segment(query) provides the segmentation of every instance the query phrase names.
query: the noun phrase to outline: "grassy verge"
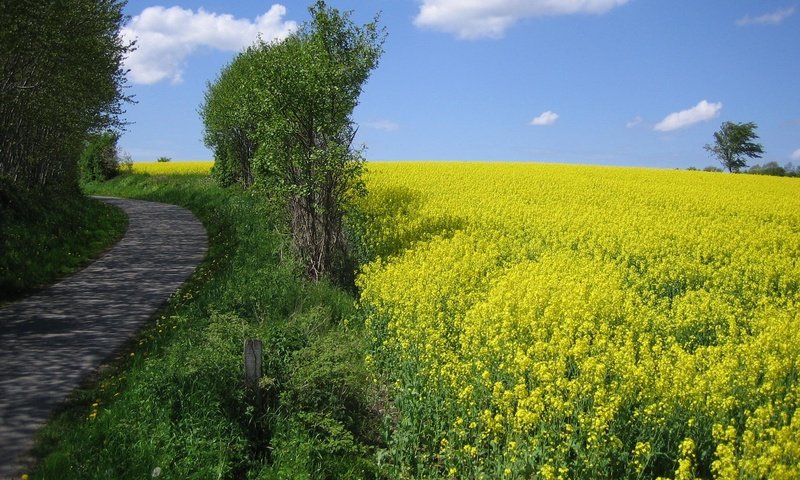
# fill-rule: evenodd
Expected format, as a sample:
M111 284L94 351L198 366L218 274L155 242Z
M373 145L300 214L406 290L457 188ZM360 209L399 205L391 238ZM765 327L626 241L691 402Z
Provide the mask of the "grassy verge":
M0 190L0 304L17 299L33 291L85 266L122 236L127 226L127 217L121 210L98 201L78 194L64 193L53 196L35 192L23 192L4 184Z
M263 193L218 188L208 176L164 176L126 175L107 183L86 185L89 193L141 198L183 205L193 211L207 227L210 243L209 255L189 282L175 295L167 308L144 330L134 344L81 389L41 433L36 450L40 463L31 478L237 478L258 479L287 478L379 478L374 458L380 439L374 394L364 362L365 337L350 295L328 285L305 282L290 255L280 211ZM242 353L244 339L261 339L264 346L264 373L255 392L244 386Z

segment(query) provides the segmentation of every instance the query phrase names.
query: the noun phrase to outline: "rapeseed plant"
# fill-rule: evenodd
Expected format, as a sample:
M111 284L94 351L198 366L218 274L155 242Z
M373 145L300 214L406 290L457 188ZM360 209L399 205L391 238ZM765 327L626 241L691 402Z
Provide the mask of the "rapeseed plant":
M132 169L133 173L146 173L154 175L196 174L208 175L215 162L211 161L171 161L169 162L140 162L134 163Z
M362 237L370 258L357 279L374 346L369 358L391 387L398 418L392 424L388 454L400 472L421 477L512 478L800 478L800 415L798 411L800 342L796 332L800 314L800 184L796 180L693 172L529 164L425 163L371 164L367 182L370 194L360 207L366 220Z

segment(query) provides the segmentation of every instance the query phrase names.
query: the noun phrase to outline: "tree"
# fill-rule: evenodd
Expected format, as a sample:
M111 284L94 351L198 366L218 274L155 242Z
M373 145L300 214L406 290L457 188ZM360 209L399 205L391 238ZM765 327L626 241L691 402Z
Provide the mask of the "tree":
M753 141L759 138L755 131L757 126L754 122L742 123L724 122L719 131L714 133L715 143L705 145L705 149L714 156L718 158L722 165L731 172L738 172L747 165L747 158L761 158L764 152L762 145Z
M258 146L258 140L256 134L258 123L270 115L266 111L270 105L259 99L257 95L267 87L262 87L264 76L259 74L259 63L265 68L269 68L268 56L271 44L260 43L247 49L239 54L234 61L223 69L215 83L209 84L200 112L204 125L204 142L214 153L214 165L212 169L212 175L220 185L226 186L237 183L246 188L253 184L252 161Z
M85 142L84 150L81 154L79 161L80 175L82 180L87 181L104 181L114 177L119 173L119 161L117 149L118 134L114 132L105 132L97 134L92 134Z
M121 128L122 104L130 99L121 93L126 79L121 60L133 46L122 41L120 30L125 17L122 12L125 2L118 0L43 0L34 2L0 1L0 124L0 175L21 188L63 189L77 191L78 181L78 160L88 134Z
M764 164L763 166L759 164L754 165L749 169L747 173L759 175L778 176L786 176L787 172L785 168L780 166L776 161L772 161Z
M377 20L362 27L353 24L349 15L327 7L322 0L310 8L312 20L284 42L272 48L273 66L268 94L273 114L270 121L259 125L259 133L262 139L254 167L262 177L284 193L290 217L293 242L305 265L310 278L317 280L327 275L341 276L346 273L346 240L343 234L343 217L353 198L364 191L361 175L363 168L362 152L351 147L357 129L351 118L363 85L377 64L382 51L383 37L377 27Z
M305 265L308 277L317 280L327 276L341 280L347 276L347 243L343 230L343 219L353 199L365 191L361 176L364 161L362 151L351 147L357 129L351 117L365 82L378 63L385 35L378 27L378 18L362 27L353 23L350 12L340 12L319 0L309 9L312 20L281 42L258 42L237 57L222 73L216 83L210 86L201 112L205 125L206 143L214 149L217 174L226 182L237 181L246 185L248 172L254 181L280 197L286 206L295 248Z

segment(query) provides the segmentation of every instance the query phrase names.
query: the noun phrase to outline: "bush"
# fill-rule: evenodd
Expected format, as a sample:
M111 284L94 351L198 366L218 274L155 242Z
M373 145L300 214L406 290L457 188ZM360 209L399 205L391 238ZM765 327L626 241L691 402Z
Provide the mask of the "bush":
M156 160L156 162L163 163L170 162L171 160L171 158L170 157L162 156Z
M117 146L118 134L111 132L106 132L98 134L91 134L84 144L84 149L79 160L79 167L81 175L81 179L86 182L91 181L103 181L108 180L119 174L119 168L117 150Z
M800 167L796 167L789 163L781 167L776 161L766 162L764 165L757 164L751 167L746 173L761 175L778 176L785 176L794 177L800 175Z
M360 27L351 20L351 13L328 7L324 0L317 0L309 10L313 18L281 42L267 42L260 40L243 52L221 72L219 79L209 86L201 113L205 128L204 141L214 152L215 165L212 174L223 186L239 182L245 188L255 183L266 186L280 196L286 210L294 249L304 266L307 277L315 281L327 278L349 287L353 276L347 241L343 233L344 218L356 197L365 192L361 178L364 160L361 150L352 147L357 129L351 117L364 84L378 63L385 35L375 20Z

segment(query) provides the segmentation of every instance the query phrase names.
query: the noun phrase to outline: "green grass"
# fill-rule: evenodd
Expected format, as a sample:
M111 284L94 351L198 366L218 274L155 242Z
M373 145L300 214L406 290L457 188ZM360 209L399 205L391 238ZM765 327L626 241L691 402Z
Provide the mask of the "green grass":
M218 188L208 176L192 175L168 176L124 175L107 183L85 185L88 193L149 199L182 205L192 210L205 225L210 239L209 254L192 278L130 346L79 390L39 436L36 453L41 462L30 478L115 478L192 478L276 479L281 478L379 478L375 460L381 440L375 393L364 363L365 337L351 295L326 284L313 284L303 280L291 254L281 210L262 192ZM262 339L264 347L264 372L259 389L261 405L244 385L242 353L244 339Z
M4 183L0 187L0 304L20 298L29 293L85 266L121 238L127 226L127 216L119 209L76 193L45 194L37 192L24 192Z

